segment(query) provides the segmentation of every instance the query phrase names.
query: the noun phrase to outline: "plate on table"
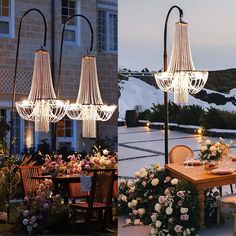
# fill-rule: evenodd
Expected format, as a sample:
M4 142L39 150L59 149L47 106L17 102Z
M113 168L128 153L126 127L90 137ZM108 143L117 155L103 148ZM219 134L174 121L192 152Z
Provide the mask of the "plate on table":
M211 173L219 175L223 175L232 174L233 172L234 171L230 168L225 167L221 168L218 168L211 171Z
M197 166L202 165L202 162L199 160L189 160L191 161L186 161L185 160L184 165L190 165Z

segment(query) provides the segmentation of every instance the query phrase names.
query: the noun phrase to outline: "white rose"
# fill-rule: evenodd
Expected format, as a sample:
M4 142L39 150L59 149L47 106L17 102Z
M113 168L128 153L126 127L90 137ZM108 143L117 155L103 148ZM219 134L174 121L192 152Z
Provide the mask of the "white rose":
M178 183L178 179L175 178L171 180L171 184L173 185L177 185Z
M161 227L162 223L162 222L158 220L158 222L157 220L155 224L157 228Z
M182 214L186 214L188 212L188 208L185 208L181 207L180 211Z
M155 170L158 172L162 171L166 168L164 167L159 167Z
M132 180L128 180L127 185L127 187L132 187L133 185L133 181Z
M138 171L142 172L146 172L146 169L144 168L142 168Z
M210 149L211 152L215 152L216 150L215 146L211 146Z
M220 142L216 142L215 145L215 146L219 147L221 145Z
M173 211L173 208L171 207L167 207L166 209L166 213L167 215L171 215Z
M203 145L205 146L201 146L201 152L205 152L207 150L207 146Z
M159 182L159 180L160 179L156 178L152 180L151 183L153 186L157 186Z
M131 201L132 206L136 207L135 206L137 205L138 201L134 199Z
M140 219L135 219L134 221L134 225L136 225L140 224Z
M151 236L152 235L156 235L156 229L155 228L151 228L150 231Z
M131 193L135 191L135 186L134 186L132 187L131 187L129 191L131 192Z
M104 149L103 152L104 155L108 155L109 153L110 152L106 149Z
M186 229L187 235L191 235L191 230L188 228Z
M147 171L144 171L140 173L140 177L144 178L145 177L147 176Z
M144 215L146 211L145 210L144 208L139 208L138 211L139 215Z
M211 143L211 141L209 139L205 141L206 146L207 145L210 145Z
M108 165L112 164L111 163L111 160L106 160L105 164Z
M155 212L156 210L159 214L160 213L161 207L161 206L158 202L155 206Z
M122 201L127 202L127 196L123 195L122 194L121 199Z
M126 184L126 180L125 179L121 179L120 184Z
M135 177L140 177L140 173L141 174L138 170L136 173L135 171Z
M132 221L130 220L132 219L127 218L125 222L128 226L129 223L130 225Z
M128 208L132 208L132 203L130 202L128 202Z

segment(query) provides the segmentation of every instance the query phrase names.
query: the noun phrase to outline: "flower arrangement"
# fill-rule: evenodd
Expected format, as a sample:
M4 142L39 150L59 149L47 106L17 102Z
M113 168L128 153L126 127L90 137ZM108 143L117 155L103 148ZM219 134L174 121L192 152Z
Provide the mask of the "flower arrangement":
M42 174L46 175L50 175L55 176L59 173L65 173L66 169L66 164L64 160L63 160L61 155L56 156L51 156L47 154L46 154L45 158L45 162L42 167Z
M196 235L198 230L198 226L196 220L198 219L197 206L197 196L194 190L190 190L187 186L180 182L176 179L171 179L172 186L165 189L164 194L159 197L154 207L154 210L151 216L152 222L150 231L151 235L186 235Z
M163 167L160 167L157 163L150 168L143 168L136 172L134 180L122 180L119 187L120 196L119 197L119 206L120 214L127 214L126 225L136 225L145 224L151 226L151 235L195 235L198 230L198 203L196 191L194 188L187 183L174 178L170 177Z
M117 154L115 153L112 155L107 149L101 150L95 146L94 147L93 153L92 155L88 157L90 166L93 169L111 168L117 168Z
M67 174L79 174L83 171L87 171L88 172L90 171L90 167L89 162L87 159L80 160L79 157L80 156L72 155L70 156L68 156L69 161L70 162L66 163L66 170Z
M58 229L58 225L60 225L60 228L68 224L68 220L71 216L69 209L66 205L62 204L60 195L52 196L52 184L51 180L46 180L42 182L34 193L29 197L25 197L23 205L17 209L17 224L24 230L26 230L29 234L36 233L43 233L48 230L54 231Z
M231 140L230 144L226 144L222 138L220 138L218 142L212 143L211 140L207 139L202 140L200 143L200 151L199 155L201 160L204 161L208 161L208 162L212 161L216 161L220 159L221 158L223 153L226 148L231 146L233 142Z

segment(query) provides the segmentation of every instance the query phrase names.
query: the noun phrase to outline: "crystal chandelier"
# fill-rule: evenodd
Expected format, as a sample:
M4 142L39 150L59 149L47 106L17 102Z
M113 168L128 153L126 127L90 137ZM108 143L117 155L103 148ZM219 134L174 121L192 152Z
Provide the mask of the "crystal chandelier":
M88 24L91 32L90 47L87 51L87 55L82 58L81 72L79 89L76 102L71 104L67 106L67 111L66 113L69 118L75 120L82 120L82 137L87 138L96 138L96 121L106 121L110 119L116 109L116 105L105 105L102 100L98 80L96 61L96 57L90 55L90 53L93 49L93 42L94 36L93 29L91 23L85 15L77 14L73 15L67 19L63 26L62 32L60 54L58 76L58 85L60 81L61 62L65 27L72 18L76 17L80 17L84 19Z
M86 138L96 138L96 121L106 121L110 119L112 115L116 108L116 105L104 105L101 97L97 74L96 59L94 56L84 56L82 59L81 75L80 80L80 84L77 98L76 102L69 105L67 109L67 114L69 118L77 120L82 120L82 136Z
M207 80L208 76L208 72L195 70L193 63L192 58L188 36L188 24L181 20L175 24L175 32L174 36L171 56L167 71L159 72L155 74L156 83L160 89L166 92L170 92L174 93L174 102L179 104L183 104L188 102L188 94L195 94L199 92L204 86Z
M30 93L27 100L16 102L16 109L19 114L23 119L35 122L35 130L41 132L49 132L49 122L57 122L63 118L66 112L65 108L69 102L62 100L57 100L54 90L52 81L50 63L49 52L45 50L41 49L35 52L35 56L33 76Z

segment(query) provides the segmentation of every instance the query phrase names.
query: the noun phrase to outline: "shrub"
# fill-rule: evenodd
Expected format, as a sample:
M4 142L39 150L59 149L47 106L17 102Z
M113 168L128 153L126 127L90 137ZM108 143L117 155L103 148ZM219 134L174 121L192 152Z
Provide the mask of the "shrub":
M135 173L135 180L123 180L120 182L119 191L120 194L119 199L120 214L125 213L129 216L126 220L126 225L135 224L133 225L147 224L151 225L151 235L195 235L197 234L198 228L199 216L197 192L193 186L186 182L171 178L166 170L155 163L151 168L143 168ZM176 227L177 225L181 231L177 234Z

